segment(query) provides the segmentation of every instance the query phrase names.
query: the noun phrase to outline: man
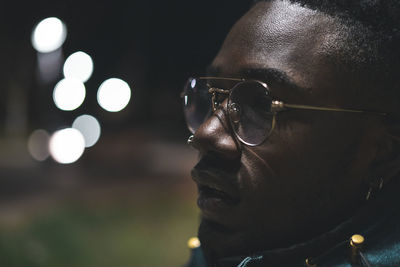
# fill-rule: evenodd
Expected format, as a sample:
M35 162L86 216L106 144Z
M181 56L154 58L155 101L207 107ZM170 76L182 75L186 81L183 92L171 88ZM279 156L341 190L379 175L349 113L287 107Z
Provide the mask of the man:
M205 77L190 79L183 93L185 113L189 128L195 134L187 141L200 152L200 160L191 173L199 189L198 203L202 218L199 230L200 247L195 249L189 266L346 266L353 264L364 266L400 266L399 246L400 230L396 215L400 161L399 124L396 118L399 113L400 28L400 4L396 1L355 1L274 0L257 2L233 27Z

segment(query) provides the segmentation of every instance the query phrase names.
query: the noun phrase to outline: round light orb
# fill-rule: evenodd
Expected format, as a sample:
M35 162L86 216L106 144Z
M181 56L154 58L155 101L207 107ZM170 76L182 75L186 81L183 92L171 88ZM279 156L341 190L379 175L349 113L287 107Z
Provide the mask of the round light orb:
M45 130L40 129L33 132L32 132L28 139L28 145L27 143L29 153L30 153L33 158L38 161L42 161L46 160L49 156L49 152L48 148L50 136L49 135Z
M55 161L62 164L69 164L77 161L82 155L84 151L85 147L85 141L83 136L77 129L71 128L67 128L55 132L50 139L49 146L50 154Z
M131 90L128 84L124 81L120 79L116 78L112 78L103 82L100 86L97 93L97 100L100 106L104 109L110 112L117 112L125 108L129 102L131 97Z
M56 50L62 46L66 38L67 34L67 30L65 24L59 19L55 17L50 17L43 20L36 25L32 33L31 40L33 47L39 52L44 53L48 53Z
M79 51L70 55L66 60L64 64L63 71L65 77L68 78L72 78L77 79L83 82L86 82L91 76L93 72L93 61L91 57L87 54L81 51Z
M100 125L98 121L95 117L88 115L81 115L75 119L72 125L72 128L79 130L82 134L85 140L85 147L90 147L97 143L99 139L101 133L101 129Z
M62 110L69 111L77 109L83 102L86 96L86 92L84 84L80 81L76 79L69 78L65 78L57 83L54 89L53 94L53 99L55 104L58 108Z

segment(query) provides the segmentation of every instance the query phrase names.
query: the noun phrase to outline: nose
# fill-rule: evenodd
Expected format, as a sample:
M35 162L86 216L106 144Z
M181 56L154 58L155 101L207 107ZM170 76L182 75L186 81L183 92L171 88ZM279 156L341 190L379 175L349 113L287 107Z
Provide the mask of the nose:
M223 157L227 159L234 159L240 156L239 146L233 135L229 122L229 119L227 113L227 99L221 103L219 107L208 120L203 123L198 129L195 133L193 139L192 146L196 149L202 154L214 153Z

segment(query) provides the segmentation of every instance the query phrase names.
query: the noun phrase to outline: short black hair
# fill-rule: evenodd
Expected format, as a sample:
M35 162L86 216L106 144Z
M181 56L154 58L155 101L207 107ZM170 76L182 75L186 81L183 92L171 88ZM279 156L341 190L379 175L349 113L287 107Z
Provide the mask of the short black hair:
M400 24L400 0L287 0L310 9L319 11L340 19L341 23L347 27L349 32L347 43L349 44L343 53L343 58L347 60L352 71L359 70L369 71L372 74L367 76L372 79L379 92L377 92L381 98L389 98L390 103L386 102L388 106L392 106L390 111L400 114ZM274 0L255 0L255 2L268 1Z

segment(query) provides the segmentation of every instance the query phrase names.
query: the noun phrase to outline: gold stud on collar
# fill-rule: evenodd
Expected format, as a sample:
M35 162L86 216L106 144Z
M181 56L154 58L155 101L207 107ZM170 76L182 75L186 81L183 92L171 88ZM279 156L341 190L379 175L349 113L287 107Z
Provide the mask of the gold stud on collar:
M364 243L365 242L365 238L361 235L357 234L354 234L350 239L350 260L352 264L356 264L359 262L360 256L361 251Z
M189 239L187 243L187 245L190 249L194 249L200 247L200 244L201 246L199 239L197 237L193 237Z
M316 264L312 264L312 262L311 264L312 258L307 258L305 261L306 266L309 267L317 267L317 265Z
M361 248L359 247L364 243L365 239L362 235L356 234L352 236L350 240L350 245L353 247Z

